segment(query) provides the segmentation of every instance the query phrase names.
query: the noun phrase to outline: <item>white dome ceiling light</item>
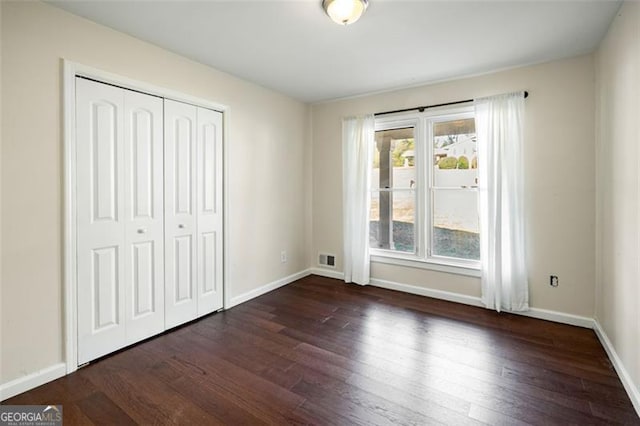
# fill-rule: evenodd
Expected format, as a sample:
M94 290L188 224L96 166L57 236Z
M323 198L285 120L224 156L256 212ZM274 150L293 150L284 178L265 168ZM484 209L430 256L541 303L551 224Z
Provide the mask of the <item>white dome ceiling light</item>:
M328 16L336 23L342 25L347 25L356 22L362 15L368 7L368 0L323 0L322 5Z

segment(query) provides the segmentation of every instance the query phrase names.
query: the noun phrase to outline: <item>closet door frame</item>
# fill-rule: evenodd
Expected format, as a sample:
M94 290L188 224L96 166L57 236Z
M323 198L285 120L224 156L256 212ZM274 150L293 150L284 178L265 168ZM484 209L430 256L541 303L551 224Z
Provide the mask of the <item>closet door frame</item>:
M231 306L228 285L229 258L228 253L229 242L228 209L228 149L230 112L228 106L136 80L63 59L62 64L63 82L62 89L63 105L64 179L63 190L64 194L63 207L64 226L63 233L63 282L64 300L63 304L64 330L64 356L67 375L78 369L77 358L78 345L77 336L77 267L77 219L76 215L77 201L76 186L77 182L76 169L76 92L75 87L76 77L82 77L123 88L222 112L223 119L223 140L222 144L223 164L222 178L223 198L223 310Z

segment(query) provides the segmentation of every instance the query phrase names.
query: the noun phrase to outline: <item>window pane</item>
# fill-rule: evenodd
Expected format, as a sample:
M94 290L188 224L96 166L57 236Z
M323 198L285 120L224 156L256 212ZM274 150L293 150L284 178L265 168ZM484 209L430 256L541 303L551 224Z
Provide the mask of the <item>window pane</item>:
M447 189L435 189L433 197L433 236L432 255L474 260L480 260L479 237L478 196L477 191L471 190Z
M370 220L370 248L385 248L381 242L380 227L380 195L378 191L372 191L371 197Z
M461 119L437 122L433 123L433 153L434 181L433 186L440 187L470 187L477 186L477 168L478 164L475 128L475 118Z
M395 191L373 191L372 196L370 226L370 247L411 253L415 253L415 190L397 190Z
M409 191L394 191L393 196L393 248L398 251L415 253L415 190Z
M372 180L372 188L376 189L381 188L414 188L416 183L415 154L414 127L407 128L377 131L375 135L375 143Z

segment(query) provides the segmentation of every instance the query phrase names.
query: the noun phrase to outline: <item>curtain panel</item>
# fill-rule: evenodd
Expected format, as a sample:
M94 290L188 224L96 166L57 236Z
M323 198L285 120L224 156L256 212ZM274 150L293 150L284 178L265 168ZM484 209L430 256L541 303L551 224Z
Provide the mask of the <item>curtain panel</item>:
M374 115L368 115L360 117L352 117L343 119L342 127L343 181L343 229L344 251L344 282L352 282L362 285L369 284L370 274L369 242L371 192L371 171L374 147Z
M524 92L513 93L478 99L474 101L475 105L479 171L480 221L480 245L482 272L482 300L488 309L515 311L525 311L529 309L529 292L525 250L523 164L523 144Z

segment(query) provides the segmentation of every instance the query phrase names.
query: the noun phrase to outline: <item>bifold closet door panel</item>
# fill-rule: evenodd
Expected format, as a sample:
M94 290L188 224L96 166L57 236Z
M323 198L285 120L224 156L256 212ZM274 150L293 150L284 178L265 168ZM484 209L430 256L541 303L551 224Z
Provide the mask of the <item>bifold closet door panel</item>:
M197 314L197 230L196 207L196 132L197 108L191 105L165 99L164 104L164 125L165 133L164 150L165 178L164 182L165 208L165 320L166 329L196 318Z
M164 327L163 150L163 99L97 82L76 78L77 209L78 307L78 362L81 364L163 331Z
M125 258L126 252L124 226L125 217L124 178L124 110L124 94L122 89L78 78L76 82L76 126L77 234L77 261L78 363L81 364L121 348L126 344L125 317Z
M127 345L162 332L165 328L164 283L164 228L163 217L164 213L163 192L163 102L162 98L131 91L124 90L124 110L125 210L125 274L126 335Z
M222 274L222 244L223 240L222 203L222 113L199 107L197 112L197 205L198 275L197 279L198 287L198 317L215 311L223 307Z

